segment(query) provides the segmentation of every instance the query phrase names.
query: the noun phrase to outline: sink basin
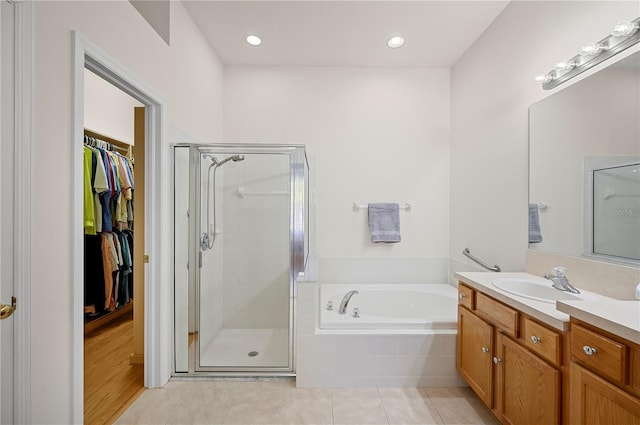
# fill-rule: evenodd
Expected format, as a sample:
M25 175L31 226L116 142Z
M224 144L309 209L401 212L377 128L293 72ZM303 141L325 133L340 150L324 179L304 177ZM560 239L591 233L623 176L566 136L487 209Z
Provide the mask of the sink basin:
M541 302L554 303L559 300L577 300L596 299L596 297L586 293L574 294L556 289L551 286L551 282L540 281L531 279L517 278L499 278L492 281L494 286L506 292Z

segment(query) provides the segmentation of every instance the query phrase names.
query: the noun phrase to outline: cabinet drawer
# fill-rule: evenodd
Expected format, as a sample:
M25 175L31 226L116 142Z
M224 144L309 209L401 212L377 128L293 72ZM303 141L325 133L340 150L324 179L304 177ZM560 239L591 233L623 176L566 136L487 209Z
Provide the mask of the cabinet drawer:
M526 317L523 321L522 336L524 345L543 358L557 366L560 366L561 360L561 335L558 333Z
M511 308L489 297L482 293L477 292L475 301L476 305L476 311L491 322L493 323L506 333L506 334L517 338L518 334L518 311Z
M635 395L640 396L640 347L636 346L632 346L630 353L630 382L631 390Z
M602 376L624 385L627 381L626 371L627 369L627 347L623 344L605 337L597 333L578 325L573 325L571 329L571 354L572 358Z
M458 286L458 304L463 306L472 311L475 307L474 298L474 290L460 283Z

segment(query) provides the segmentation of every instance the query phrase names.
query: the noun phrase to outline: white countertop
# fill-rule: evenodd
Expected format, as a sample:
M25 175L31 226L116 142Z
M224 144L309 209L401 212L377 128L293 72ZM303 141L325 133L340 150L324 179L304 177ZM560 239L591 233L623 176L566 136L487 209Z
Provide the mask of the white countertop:
M633 342L640 344L640 301L626 301L611 299L605 299L598 301L557 301L557 309L566 313L573 317L619 336Z
M550 283L550 282L541 277L527 273L505 272L496 273L490 272L455 272L454 277L471 287L480 291L537 319L553 327L562 331L568 331L569 327L569 315L565 313L558 311L555 304L530 299L512 294L495 287L492 283L494 279L503 278L509 278L532 279Z
M496 287L492 283L494 279L503 278L510 278L531 279L549 283L544 278L526 273L459 272L453 274L459 281L525 313L559 330L568 331L569 327L569 315L631 341L640 344L640 301L623 301L588 292L590 296L598 298L596 300L558 301L554 304L533 300L506 292Z

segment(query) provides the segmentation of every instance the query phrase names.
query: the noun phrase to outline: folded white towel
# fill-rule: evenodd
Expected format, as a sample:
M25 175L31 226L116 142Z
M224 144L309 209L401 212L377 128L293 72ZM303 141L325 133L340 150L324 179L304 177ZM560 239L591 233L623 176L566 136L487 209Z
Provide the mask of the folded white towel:
M371 234L371 241L375 243L383 242L388 243L396 243L401 241L399 219L399 205L396 203L372 203L368 205L368 221Z

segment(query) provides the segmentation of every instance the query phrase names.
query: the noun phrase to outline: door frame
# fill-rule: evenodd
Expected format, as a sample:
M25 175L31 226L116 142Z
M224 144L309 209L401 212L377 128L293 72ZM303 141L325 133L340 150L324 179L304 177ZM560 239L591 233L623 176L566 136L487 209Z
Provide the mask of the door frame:
M32 1L12 0L14 11L14 162L14 233L14 293L17 299L17 308L12 316L14 331L13 349L14 353L14 391L13 412L15 423L31 423L31 313L32 219L32 178L33 110L35 62L35 7Z
M145 105L145 183L145 250L151 261L145 265L144 304L144 386L150 388L164 385L170 377L170 315L162 312L170 311L170 294L168 288L169 271L163 272L163 264L170 264L165 259L169 251L166 247L170 242L163 234L163 228L168 222L167 196L162 196L166 171L168 167L168 149L163 149L166 131L165 108L166 102L141 79L126 69L113 58L92 43L79 32L72 31L73 82L73 112L72 133L75 141L82 141L84 128L84 69L88 69ZM84 317L83 312L84 300L83 263L84 231L81 225L83 214L83 154L82 143L72 143L72 223L72 362L72 418L74 423L82 423L84 406Z

